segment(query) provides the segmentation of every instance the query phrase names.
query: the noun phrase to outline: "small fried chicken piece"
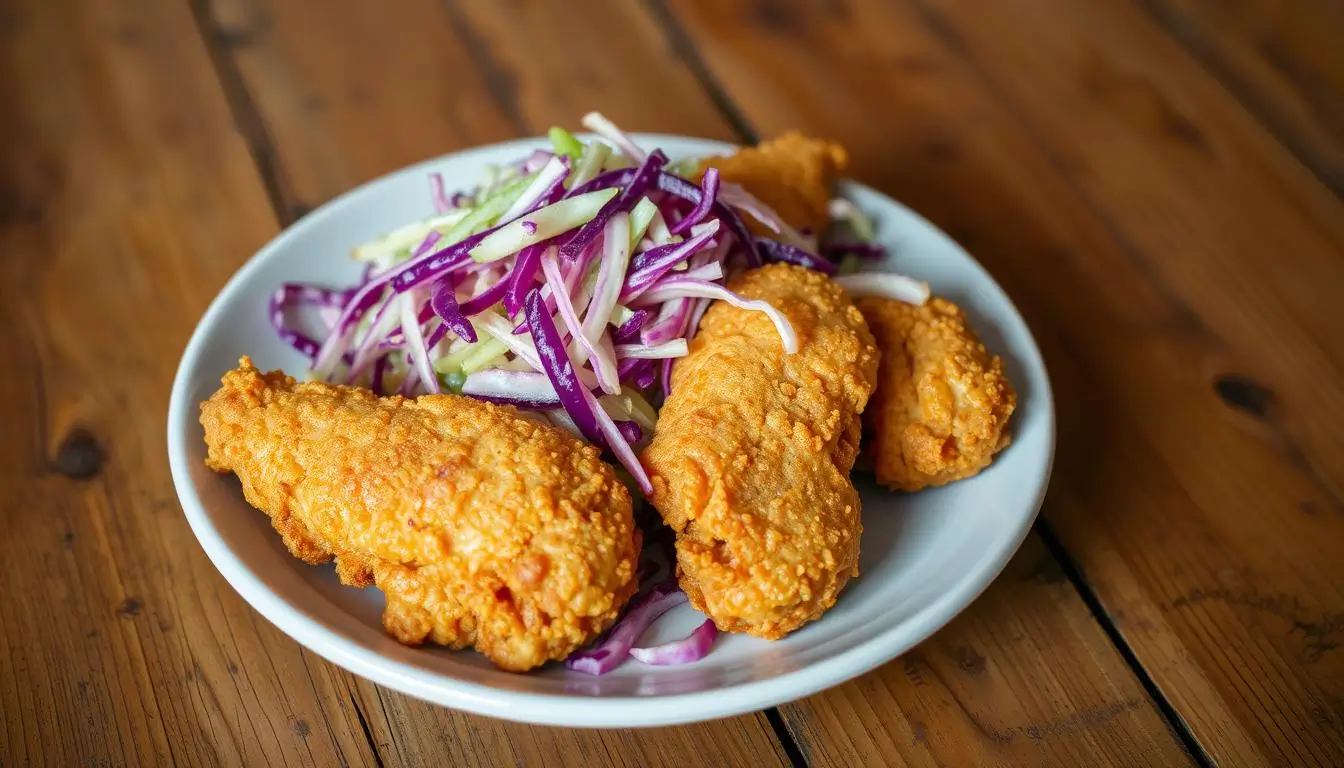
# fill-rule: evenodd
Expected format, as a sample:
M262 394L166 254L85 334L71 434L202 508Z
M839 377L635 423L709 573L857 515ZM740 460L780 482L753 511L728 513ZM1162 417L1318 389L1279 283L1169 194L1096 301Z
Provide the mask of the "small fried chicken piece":
M721 180L735 183L772 208L785 221L795 228L819 235L826 231L830 223L829 205L835 180L847 164L847 153L842 146L822 140L809 138L794 130L753 147L744 147L731 156L706 158L701 165L700 176L707 167L719 168ZM746 223L758 234L770 236L770 230L749 216Z
M821 273L777 263L744 273L729 286L748 298L766 300L786 315L799 338L799 351L786 355L774 325L764 314L717 302L704 316L688 353L673 368L671 393L661 411L652 441L642 457L653 483L652 503L675 533L679 582L694 606L708 614L719 629L776 639L819 617L832 606L848 580L857 574L861 530L860 499L848 476L857 457L861 428L859 418L876 383L878 354L863 318L842 289Z
M384 628L404 644L431 641L456 648L472 645L503 669L521 671L565 657L605 631L637 588L635 577L640 546L628 492L596 450L560 430L524 419L513 409L454 395L379 398L366 389L296 381L280 372L262 374L244 357L239 368L224 375L222 388L201 405L209 468L238 475L247 501L269 515L293 555L311 564L335 558L342 582L360 587L375 582L387 595Z
M955 304L936 297L921 307L881 297L863 297L857 302L882 352L878 389L864 417L873 436L868 450L878 482L894 490L915 491L975 475L989 465L995 454L1010 442L1005 427L1015 407L1015 395L1003 371L1001 358L990 355L967 325L965 316Z

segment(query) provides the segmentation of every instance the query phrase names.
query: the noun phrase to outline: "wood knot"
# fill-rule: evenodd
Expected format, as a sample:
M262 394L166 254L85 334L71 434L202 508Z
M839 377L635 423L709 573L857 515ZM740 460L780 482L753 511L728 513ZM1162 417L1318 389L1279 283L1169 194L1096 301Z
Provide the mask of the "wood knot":
M1274 400L1273 391L1251 378L1235 374L1225 374L1215 379L1214 388L1219 397L1228 405L1258 418L1263 419L1267 417Z
M986 664L986 658L971 647L961 646L954 649L951 655L954 662L961 671L971 676L978 676L984 672Z
M88 479L100 473L104 460L104 451L92 433L82 428L75 428L63 439L51 464L52 468L56 473L72 479Z
M757 2L753 15L758 25L770 31L780 33L793 31L798 25L798 20L794 11L787 4L768 2Z

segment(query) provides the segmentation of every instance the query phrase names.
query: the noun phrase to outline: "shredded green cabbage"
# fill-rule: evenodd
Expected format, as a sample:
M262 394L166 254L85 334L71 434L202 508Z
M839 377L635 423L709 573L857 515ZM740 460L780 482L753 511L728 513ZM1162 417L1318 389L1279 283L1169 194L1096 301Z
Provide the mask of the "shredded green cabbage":
M472 345L471 351L461 359L460 369L463 374L468 374L488 367L508 351L507 345L497 339L489 338Z
M567 156L575 160L579 159L584 150L582 143L571 133L562 127L553 125L548 132L548 136L557 155Z
M470 251L470 258L479 263L491 262L515 254L523 248L542 242L559 234L581 226L594 218L608 202L621 191L615 188L608 188L566 198L527 214L496 229Z
M610 156L610 148L602 142L590 142L585 146L574 170L571 174L567 183L567 188L571 189L580 186L598 175Z
M443 388L456 394L461 394L462 388L466 378L466 374L459 371L456 371L445 374L439 374L440 383Z
M657 206L647 197L642 197L630 211L630 246L632 251L644 236L655 215L659 212Z
M459 209L410 223L391 232L356 247L352 254L354 260L373 264L380 270L384 269L406 260L431 231L438 231L441 236L452 230L454 226L470 214L470 209Z
M837 275L846 275L853 274L858 272L862 262L860 258L852 253L846 253L841 259L837 266Z
M496 219L510 208L531 183L535 174L520 177L507 183L496 192L482 201L477 207L444 234L440 245L445 246L454 244L493 225Z

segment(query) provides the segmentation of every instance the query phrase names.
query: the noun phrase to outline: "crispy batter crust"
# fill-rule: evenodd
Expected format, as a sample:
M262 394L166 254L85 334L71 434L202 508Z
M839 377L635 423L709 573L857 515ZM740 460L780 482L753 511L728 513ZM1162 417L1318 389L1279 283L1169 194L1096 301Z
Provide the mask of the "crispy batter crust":
M765 299L787 315L801 342L794 355L784 353L777 331L765 315L718 302L706 313L688 353L674 368L671 394L661 412L654 438L642 457L654 484L653 504L676 532L679 580L695 607L707 613L720 629L776 639L821 616L857 570L861 527L859 497L848 477L859 449L860 415L876 382L877 352L862 317L841 288L821 274L788 265L771 265L743 274L730 286L748 298Z
M721 180L736 183L776 211L787 222L797 229L808 229L819 235L829 227L829 204L832 188L839 174L847 166L847 154L842 146L822 140L809 138L794 130L753 147L746 147L729 156L707 158L701 163L700 176L707 167L719 168ZM757 234L770 235L770 230L747 216L747 223Z
M210 468L238 475L247 501L269 515L293 555L313 565L335 558L342 582L360 587L374 582L387 594L384 627L402 643L434 642L456 648L474 646L502 668L521 671L570 654L605 630L634 592L639 543L628 492L595 449L561 431L521 418L515 410L455 395L380 398L365 389L296 382L281 372L262 374L244 357L239 368L224 375L222 388L201 406Z
M878 481L894 490L915 491L969 477L985 468L1010 439L1004 429L1017 403L998 356L991 356L966 323L966 317L955 304L936 297L921 307L887 299L866 296L857 302L883 354L879 386L865 417L872 435L869 452Z

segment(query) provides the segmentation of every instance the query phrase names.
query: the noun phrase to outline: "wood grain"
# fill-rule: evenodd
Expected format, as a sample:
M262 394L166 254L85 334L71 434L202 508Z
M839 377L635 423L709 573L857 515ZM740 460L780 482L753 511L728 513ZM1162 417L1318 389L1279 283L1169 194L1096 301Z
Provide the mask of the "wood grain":
M267 162L264 172L277 189L284 214L291 218L366 180L428 157L525 132L513 109L492 99L492 79L457 37L439 0L398 0L384 4L345 0L322 4L264 0L217 0L201 4L198 10L224 80L231 85L234 106L249 128L250 140Z
M1338 43L1344 27L1344 6L1330 0L1295 0L1286 3L1273 0L1244 0L1235 4L1213 0L1144 0L1143 5L1168 32L1190 49L1229 90L1321 179L1335 194L1344 197L1344 49Z
M1333 185L1340 135L1330 99L1343 73L1320 31L1330 9L1284 15L1258 2L1227 13L1201 0L1147 0L1146 11L1120 2L943 3L938 0L676 3L673 8L711 64L707 79L658 4L467 0L237 0L113 3L90 0L12 0L0 10L0 75L7 106L0 137L0 352L10 369L0 393L0 765L93 763L99 765L787 765L794 760L764 715L651 731L576 731L515 725L431 707L362 681L309 654L254 614L204 559L176 505L162 442L169 381L193 323L233 270L283 224L350 186L423 157L540 130L598 108L629 128L731 138L738 108L765 132L793 125L841 137L855 152L857 174L914 204L972 247L1020 303L1046 350L1061 400L1061 456L1045 513L1123 638L1208 756L1230 765L1338 764L1344 751L1344 597L1331 565L1344 554L1344 396L1333 383L1344 366L1339 264L1344 227ZM846 686L780 710L810 765L1188 764L1176 738L1042 542L1033 536L1002 579L964 615L910 655Z
M780 708L785 722L812 766L1054 765L1063 766L1193 765L1118 654L1111 648L1052 554L1033 536L983 597L969 610L914 651L860 679L821 694Z
M5 440L4 531L0 578L11 597L0 602L4 764L60 764L343 765L424 764L454 754L451 764L495 764L502 754L535 766L551 755L612 765L673 765L704 749L706 758L786 764L784 753L764 717L746 717L702 727L635 733L528 728L461 716L378 690L308 654L263 621L232 592L200 553L174 499L163 451L164 413L175 360L201 310L233 270L277 230L266 194L187 9L171 4L32 3L11 8L6 21L23 34L3 51L4 82L13 86L13 118L4 122L3 348L19 376L5 378Z
M764 133L795 127L835 136L853 149L855 174L907 201L969 246L1013 295L1045 348L1060 407L1060 451L1045 512L1128 644L1209 756L1233 765L1338 764L1344 754L1344 659L1338 655L1344 595L1331 575L1344 553L1344 515L1339 496L1341 392L1338 386L1340 312L1325 297L1340 294L1341 223L1338 201L1141 12L1121 3L961 3L853 1L841 4L673 3L672 7L730 97Z
M375 5L356 0L317 4L293 0L251 2L219 0L204 8L207 34L224 47L219 65L238 74L238 103L256 112L255 140L274 161L270 172L284 206L296 212L320 203L368 179L418 160L473 145L538 133L552 121L576 122L582 105L532 107L510 62L499 61L490 41L469 24L465 8L420 0L398 0ZM784 753L764 715L752 715L695 726L644 731L576 731L520 725L437 708L361 682L359 703L384 760L389 749L408 765L452 755L449 765L489 765L503 757L524 765L541 765L545 755L564 755L568 762L596 759L611 765L672 765L683 759L701 762L785 761ZM590 22L571 31L591 34L594 43L615 29L657 31L637 14L629 18L611 15L609 29ZM537 33L564 21L528 14L532 22L515 25L517 34ZM349 56L349 51L362 49L390 55ZM568 45L582 42L570 34ZM415 87L388 87L401 82Z
M597 4L583 14L558 4L513 0L503 4L457 0L401 0L377 4L347 0L319 5L295 0L216 0L206 7L211 33L224 53L222 66L238 73L241 101L256 114L255 138L273 159L271 172L287 207L300 213L366 180L417 161L470 146L541 133L554 122L574 126L585 112L596 109L629 128L729 138L728 130L688 71L669 63L638 74L609 66L612 61L657 61L664 42L656 22L637 6L623 3Z
M449 19L456 32L469 40L483 70L507 74L507 89L489 88L497 108L538 132L551 123L573 124L581 113L596 106L626 127L715 136L728 136L727 126L700 91L688 69L660 59L658 51L670 45L650 19L622 3L595 4L584 18L541 2L504 4L464 0L450 5ZM1092 634L1060 639L1067 646L1081 639L1082 661L1077 679L1059 679L1074 701L1023 707L1017 704L1018 695L1008 685L976 693L984 707L1010 707L1026 728L1042 727L1087 712L1120 707L1126 715L1099 729L1111 728L1154 754L1178 755L1179 749L1141 690L1094 626ZM289 72L298 70L284 37L286 28L306 37L317 20L300 17L303 4L271 4L274 37L235 53L249 89L260 105L274 104L283 112L273 120L264 106L265 124L276 127L275 135L307 136L319 129L299 119L284 106L294 101L272 92L276 80L326 101L328 94L341 92L343 84L334 80L299 82L285 75L275 77L257 65L261 60ZM1043 594L1014 604L1013 610L1055 626L1089 623L1086 610L1075 594L1071 602ZM1032 663L997 638L974 651L1010 668ZM383 161L375 147L352 145L334 148L343 157L359 156L374 169ZM934 722L926 726L936 739L953 740L962 724ZM311 193L317 200L359 179L349 179ZM1069 730L1058 736L1082 749L1086 742ZM304 177L305 171L284 165L279 169L290 178ZM332 48L338 41L307 41L311 49ZM587 86L583 94L567 91L567 84L578 80ZM966 753L982 758L1000 753L968 747ZM394 68L380 75L392 82L406 75ZM423 154L432 154L441 148L434 142L423 147ZM1095 656L1107 660L1109 668L1093 667ZM612 69L612 57L629 66ZM1038 636L1040 646L1050 646L1050 638ZM1104 678L1108 673L1119 673L1114 684ZM293 155L279 153L286 163L294 163ZM334 156L323 163L328 169L338 162ZM1040 647L1029 651L1039 660ZM994 602L1005 611L1009 603Z
M0 743L6 764L294 764L373 763L357 728L311 729L324 718L352 722L335 677L258 618L222 581L199 551L175 500L164 451L164 416L174 364L198 315L227 277L276 227L250 157L240 140L185 8L167 1L124 4L37 0L7 4L0 60L8 99L0 152L3 183L0 344L11 372L0 386L0 423L4 424L0 580L7 596L0 604Z

